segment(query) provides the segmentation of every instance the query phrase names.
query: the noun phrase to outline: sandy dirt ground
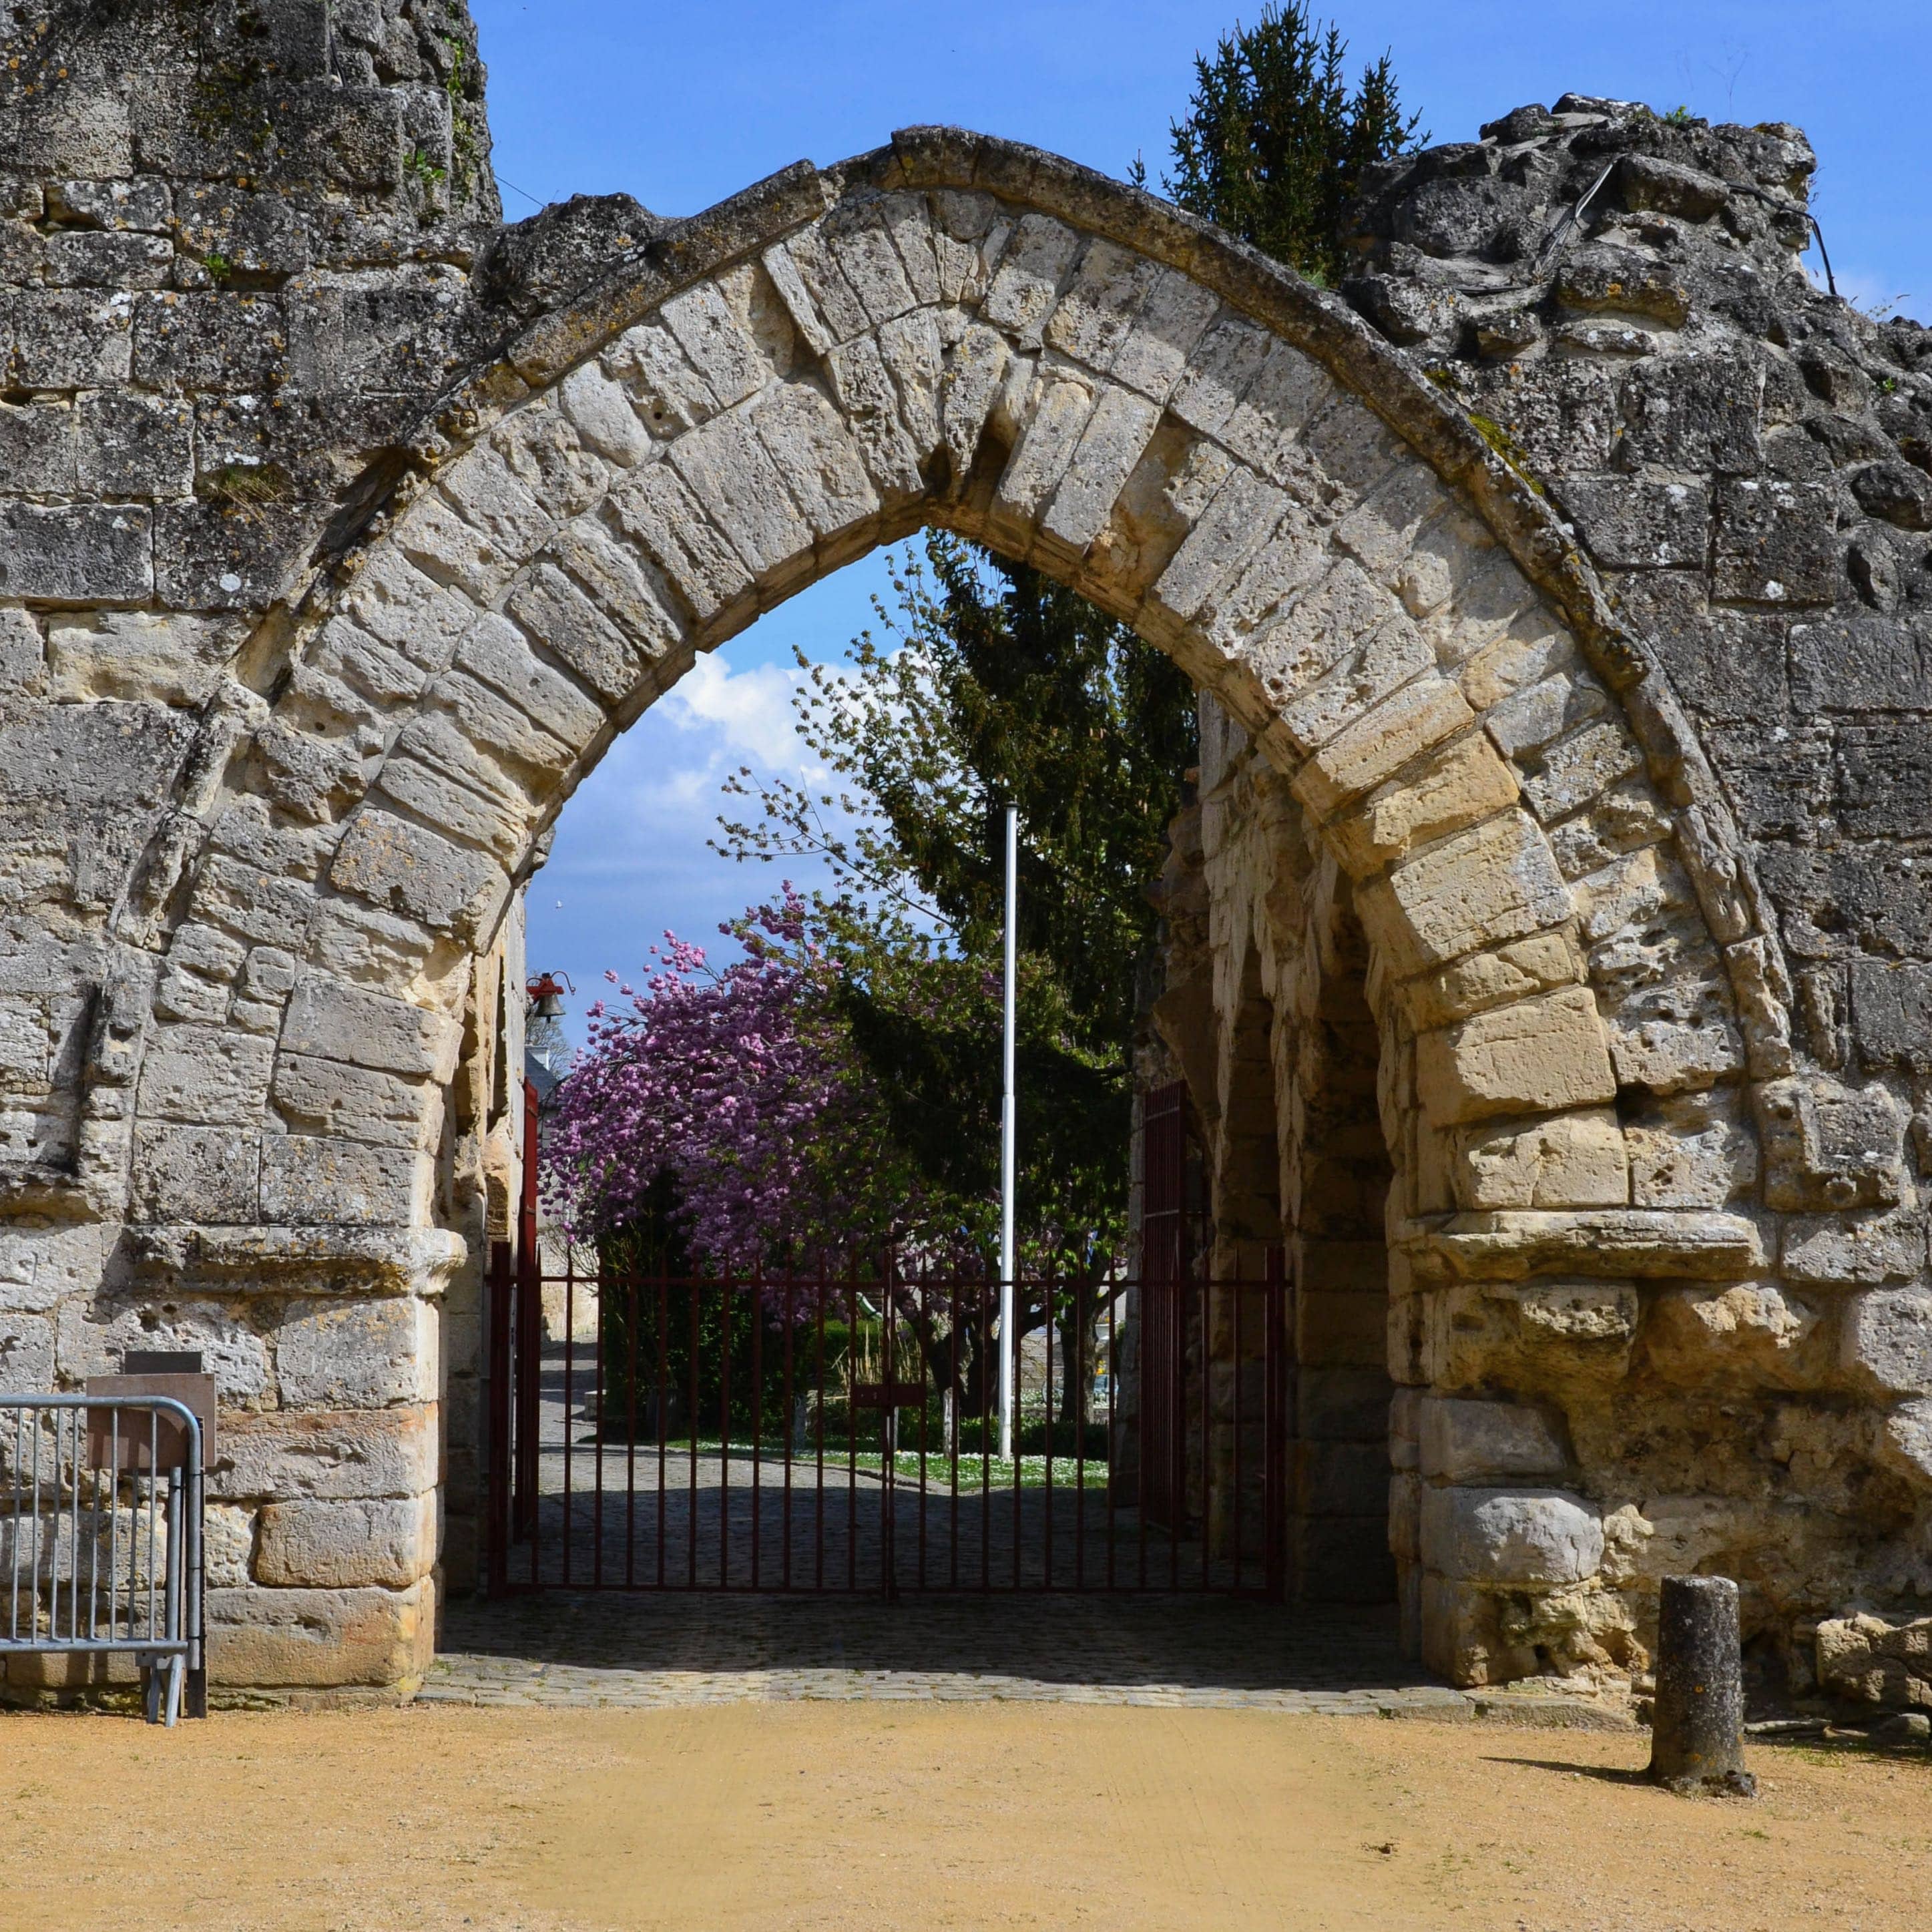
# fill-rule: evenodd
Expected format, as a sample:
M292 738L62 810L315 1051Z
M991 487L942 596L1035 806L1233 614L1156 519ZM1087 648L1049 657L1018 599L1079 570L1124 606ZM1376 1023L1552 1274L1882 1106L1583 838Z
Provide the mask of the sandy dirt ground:
M385 1932L472 1926L479 1932L752 1932L752 1928L1061 1928L1364 1931L1444 1926L1530 1932L1772 1932L1792 1926L1866 1932L1932 1928L1932 1760L1780 1746L1755 1752L1758 1801L1678 1800L1642 1785L1643 1736L1210 1710L877 1702L728 1706L635 1712L404 1710L226 1714L167 1733L118 1718L0 1714L0 1927L68 1932L196 1928L196 1932Z

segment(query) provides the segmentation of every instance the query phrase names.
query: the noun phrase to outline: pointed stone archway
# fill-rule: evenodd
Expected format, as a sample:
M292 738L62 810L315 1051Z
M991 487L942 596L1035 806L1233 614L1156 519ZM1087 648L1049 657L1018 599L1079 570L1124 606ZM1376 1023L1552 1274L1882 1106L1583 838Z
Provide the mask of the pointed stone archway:
M1367 945L1389 1156L1385 1315L1399 1438L1431 1386L1502 1393L1470 1352L1534 1351L1573 1309L1614 1326L1641 1278L1731 1281L1764 1265L1754 1221L1709 1206L1634 1205L1600 978L1590 964L1628 910L1579 893L1564 843L1613 781L1675 816L1629 890L1676 895L1694 929L1680 964L1708 990L1714 1040L1775 1070L1782 973L1722 802L1661 674L1613 620L1588 566L1513 464L1339 301L1150 198L1035 152L950 130L917 129L837 170L795 169L677 230L674 243L533 325L444 399L326 578L279 630L287 668L189 814L206 836L152 849L128 928L164 982L133 1088L129 1246L138 1271L217 1333L243 1328L273 1368L279 1408L242 1426L257 1515L253 1570L214 1601L232 1682L404 1682L422 1667L438 1547L434 1405L441 1398L454 1450L474 1445L475 1256L436 1222L438 1161L472 975L573 788L619 733L693 662L804 585L923 524L940 524L1054 574L1170 652L1257 748L1314 847L1348 884ZM1601 1510L1569 1489L1570 1450L1485 1465L1479 1444L1532 1411L1438 1404L1436 1426L1479 1442L1397 1535L1413 1624L1431 1660L1465 1679L1535 1666L1496 1634L1508 1593L1597 1587ZM255 1002L260 1025L208 1025L184 996L206 986ZM394 1464L372 1493L340 1471Z

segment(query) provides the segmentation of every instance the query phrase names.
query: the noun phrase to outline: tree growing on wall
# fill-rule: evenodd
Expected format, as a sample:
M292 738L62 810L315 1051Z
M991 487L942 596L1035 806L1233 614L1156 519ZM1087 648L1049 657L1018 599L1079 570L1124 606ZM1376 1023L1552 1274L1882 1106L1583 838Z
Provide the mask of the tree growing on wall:
M1345 74L1348 45L1335 26L1312 19L1304 0L1266 5L1253 26L1235 26L1210 56L1196 54L1195 90L1186 115L1169 129L1174 167L1162 184L1172 200L1313 278L1333 286L1346 268L1346 211L1372 165L1418 145L1419 116L1404 114L1390 54L1364 68L1352 93ZM1136 163L1136 181L1144 183L1144 170Z

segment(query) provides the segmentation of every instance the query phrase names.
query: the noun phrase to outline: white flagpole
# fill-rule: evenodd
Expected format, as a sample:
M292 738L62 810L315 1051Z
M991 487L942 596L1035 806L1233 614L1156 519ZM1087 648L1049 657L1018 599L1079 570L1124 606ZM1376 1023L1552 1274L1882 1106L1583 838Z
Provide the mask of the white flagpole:
M1004 1088L1001 1136L999 1384L1001 1458L1010 1461L1012 1455L1018 1347L1016 1329L1015 1180L1016 1110L1016 1007L1018 817L1016 807L1008 806L1005 817L1005 896L1004 984Z

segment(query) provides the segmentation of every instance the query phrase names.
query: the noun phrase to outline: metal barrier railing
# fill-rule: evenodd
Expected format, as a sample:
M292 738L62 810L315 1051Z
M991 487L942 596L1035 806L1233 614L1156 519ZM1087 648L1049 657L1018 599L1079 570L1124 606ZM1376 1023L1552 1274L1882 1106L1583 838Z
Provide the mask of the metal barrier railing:
M174 1724L188 1690L190 1715L205 1712L202 1603L203 1432L200 1419L185 1402L164 1395L0 1396L0 1574L6 1582L0 1612L0 1658L32 1654L78 1657L132 1654L142 1672L147 1720Z

